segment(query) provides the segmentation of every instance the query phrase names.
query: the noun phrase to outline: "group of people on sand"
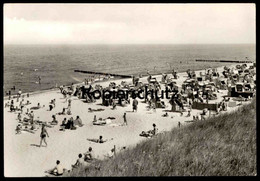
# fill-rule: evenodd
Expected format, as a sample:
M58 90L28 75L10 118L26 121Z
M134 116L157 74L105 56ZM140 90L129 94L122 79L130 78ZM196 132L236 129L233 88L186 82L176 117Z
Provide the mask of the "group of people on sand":
M98 160L98 159L94 153L94 152L92 148L93 147L89 147L87 151L84 153L83 154L81 153L78 154L78 158L75 163L71 165L72 169L72 170L76 168L85 168L89 166L93 163ZM56 176L60 176L64 175L64 173L71 171L66 169L65 169L60 162L60 160L57 160L56 162L56 166L53 168L45 171L45 173L51 174ZM105 155L104 155L105 157L110 159L114 157L115 155L115 147L114 147Z
M32 103L28 100L24 100L26 99L23 95L22 97L21 91L18 97L18 101L15 102L13 99L9 101L6 102L5 107L10 109L10 112L17 114L17 117L18 123L15 129L15 133L17 134L21 134L23 130L34 134L37 129L37 120L34 119L34 113L32 108L30 109L26 107ZM41 106L39 104L39 102L37 106ZM26 108L26 111L23 110ZM29 97L28 95L27 97ZM21 99L19 98L21 97ZM19 100L20 99L20 102Z
M68 129L73 130L77 128L77 127L81 127L85 124L83 124L81 118L78 116L77 115L75 120L74 121L73 117L72 117L67 120L67 118L64 118L61 125L60 124L61 129L59 130L65 131L65 129Z

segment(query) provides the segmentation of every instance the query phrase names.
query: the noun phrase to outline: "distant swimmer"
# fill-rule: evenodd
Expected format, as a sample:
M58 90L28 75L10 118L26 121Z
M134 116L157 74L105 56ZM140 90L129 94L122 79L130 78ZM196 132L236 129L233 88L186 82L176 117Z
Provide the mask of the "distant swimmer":
M38 71L38 69L34 69L34 71Z
M38 83L41 84L41 78L42 77L38 76Z
M21 75L23 75L23 72L21 72Z

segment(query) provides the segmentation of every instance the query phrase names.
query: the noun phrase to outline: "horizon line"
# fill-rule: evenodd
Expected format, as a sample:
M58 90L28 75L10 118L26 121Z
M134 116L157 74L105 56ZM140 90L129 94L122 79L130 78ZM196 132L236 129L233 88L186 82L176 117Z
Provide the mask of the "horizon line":
M256 43L84 43L86 44L82 43L3 43L3 45L236 45L247 44L256 45Z

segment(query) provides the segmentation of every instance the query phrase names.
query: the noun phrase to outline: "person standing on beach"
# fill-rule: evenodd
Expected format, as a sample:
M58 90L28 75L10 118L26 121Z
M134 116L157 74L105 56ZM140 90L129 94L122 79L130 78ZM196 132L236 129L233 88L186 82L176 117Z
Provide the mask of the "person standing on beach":
M124 125L127 125L126 114L125 112L123 116L124 120Z
M136 97L133 101L133 105L132 103L133 108L133 112L136 111L137 113L137 109L138 101L137 102Z
M18 119L20 123L22 120L22 118L21 113L18 113L17 119Z
M46 136L48 136L49 138L49 136L44 124L43 123L40 135L41 138L39 147L41 147L42 143L43 140L46 145L47 148Z
M181 123L179 121L178 123L178 127L180 128L181 127Z
M30 114L29 112L29 116L32 122L34 119L34 114L32 110Z
M68 109L71 108L71 99L68 99Z
M11 100L11 91L10 89L8 93L9 97L9 100Z

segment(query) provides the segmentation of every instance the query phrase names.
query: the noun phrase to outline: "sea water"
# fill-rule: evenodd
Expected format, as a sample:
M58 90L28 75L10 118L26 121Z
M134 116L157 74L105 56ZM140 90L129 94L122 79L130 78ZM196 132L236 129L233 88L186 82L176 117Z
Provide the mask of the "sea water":
M196 62L195 59L205 59L244 60L250 60L255 61L255 56L256 52L254 43L237 45L4 45L4 60L3 64L4 70L4 91L9 91L13 86L17 87L15 91L12 90L12 94L16 94L20 88L24 92L30 92L48 89L57 86L83 82L89 75L82 73L74 72L75 69L108 73L131 75L146 74L148 69L151 74L159 74L165 72L169 72L173 69L178 70L178 72L185 71L188 69L192 69L196 70L210 67L216 67L229 64L213 62ZM41 84L37 83L39 75L41 78Z

